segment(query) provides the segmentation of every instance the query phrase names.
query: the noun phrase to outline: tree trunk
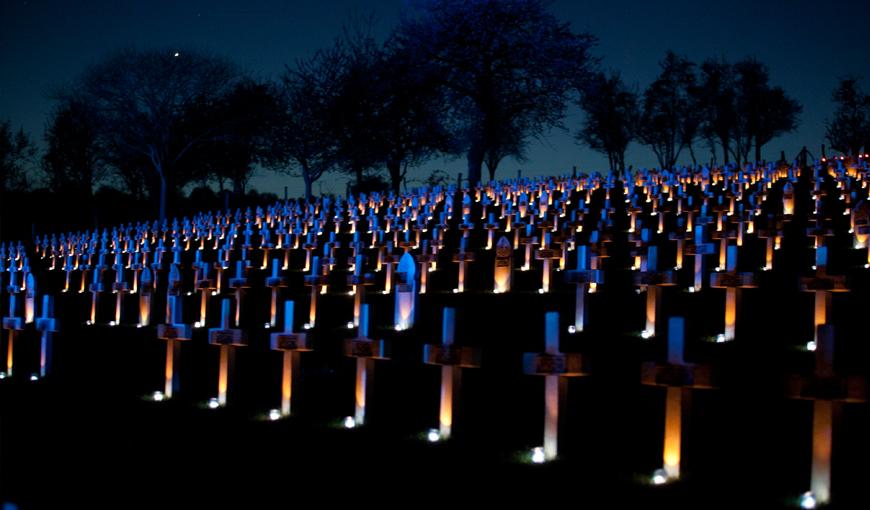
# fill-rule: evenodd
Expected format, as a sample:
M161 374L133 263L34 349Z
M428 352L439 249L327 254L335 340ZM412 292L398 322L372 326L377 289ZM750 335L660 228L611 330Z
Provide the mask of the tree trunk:
M490 164L488 164L487 167L489 178L490 181L493 181L498 166L498 162L497 161Z
M306 202L310 201L312 197L312 182L308 173L308 169L304 169L303 172L304 187L305 197Z
M723 148L723 165L728 165L729 163L729 143L726 137L721 139L721 144Z
M363 180L363 169L361 166L354 164L353 169L355 174L357 190L358 192L361 187Z
M158 173L160 178L160 187L159 210L159 221L161 225L162 225L166 218L166 206L167 184L166 179L163 172L161 168L157 168Z
M391 184L392 189L397 195L401 193L401 183L402 179L401 170L401 162L396 160L389 160L386 164L390 178Z
M479 142L473 142L473 143L467 154L468 186L472 187L480 183L481 178L482 166L485 151Z
M761 162L761 147L762 145L758 139L756 137L755 152L755 163L757 164Z

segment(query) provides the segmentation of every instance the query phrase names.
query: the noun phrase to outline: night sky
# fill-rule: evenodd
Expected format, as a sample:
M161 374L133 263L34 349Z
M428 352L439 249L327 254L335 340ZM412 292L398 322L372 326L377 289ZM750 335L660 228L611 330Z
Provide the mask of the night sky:
M75 79L83 69L111 50L123 46L181 48L193 46L228 56L261 78L276 78L284 66L330 43L343 24L356 13L374 12L378 22L374 34L384 37L394 25L407 1L397 0L291 2L275 0L141 1L0 0L0 120L9 119L40 141L51 102L45 95L55 86ZM817 155L831 106L830 95L839 75L860 74L870 61L870 39L856 22L867 14L858 2L838 0L824 2L735 0L714 5L694 0L655 2L640 0L610 0L606 2L553 1L550 11L579 31L589 31L600 39L595 54L603 58L604 67L620 71L626 81L642 90L658 73L658 62L669 48L698 62L709 56L723 56L732 61L752 54L770 67L772 83L782 87L805 106L799 129L766 145L763 156L774 159L782 149L790 159L805 144ZM567 170L574 164L587 171L603 170L607 158L575 144L572 134L556 130L529 147L529 161L520 165L511 159L502 163L498 175L504 177L523 167L525 174L547 174ZM301 179L265 173L252 182L260 190L278 192L287 184L293 194L301 189ZM432 161L410 175L419 178L438 168L454 173L464 171L464 158ZM656 160L649 150L633 143L625 160L636 166L653 166ZM343 193L345 178L328 176L317 191ZM577 130L582 116L572 107L565 123L572 133ZM698 159L710 159L708 150L697 147ZM689 162L688 152L682 153L682 162Z

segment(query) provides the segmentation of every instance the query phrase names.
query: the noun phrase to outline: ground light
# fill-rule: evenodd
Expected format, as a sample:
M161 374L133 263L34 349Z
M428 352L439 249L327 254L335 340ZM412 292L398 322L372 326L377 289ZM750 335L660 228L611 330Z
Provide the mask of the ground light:
M532 449L531 456L531 461L536 464L541 464L545 462L545 456L543 447L538 446Z
M213 397L209 399L207 404L209 409L216 409L220 406L219 402L217 398Z
M427 440L430 442L435 443L433 442L438 442L441 438L439 431L435 429L430 429L427 433Z
M156 402L160 402L164 400L166 398L163 392L161 391L154 391L152 395L152 399Z
M271 409L268 414L268 416L269 420L274 421L275 421L279 420L282 416L281 411L278 409Z
M355 428L356 424L354 419L352 416L348 416L344 419L343 423L344 427L348 429L352 429Z
M660 468L655 470L652 476L651 480L654 485L662 485L668 482L668 478L667 474L664 469Z
M812 509L816 508L817 503L815 497L813 493L808 491L801 495L799 502L800 507L804 509Z

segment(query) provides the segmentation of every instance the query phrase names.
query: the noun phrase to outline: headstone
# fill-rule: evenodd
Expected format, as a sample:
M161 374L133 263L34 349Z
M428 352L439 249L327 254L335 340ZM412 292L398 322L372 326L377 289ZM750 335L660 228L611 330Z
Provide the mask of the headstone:
M409 329L413 326L415 319L415 311L417 295L416 288L416 264L411 254L407 253L402 256L397 269L397 278L398 280L395 291L395 303L394 326L397 331L401 331Z
M511 288L513 268L513 249L510 243L506 237L501 236L496 245L496 249L494 275L494 285L493 292L499 294L509 292Z

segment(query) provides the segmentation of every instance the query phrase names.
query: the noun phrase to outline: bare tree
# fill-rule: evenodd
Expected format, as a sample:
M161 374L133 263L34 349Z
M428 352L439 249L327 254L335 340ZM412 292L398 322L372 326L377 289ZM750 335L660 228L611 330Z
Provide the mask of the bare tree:
M662 168L673 168L682 150L691 145L699 124L699 114L697 110L695 64L669 50L661 64L662 71L644 93L644 103L639 132L640 141L651 148L655 154Z
M8 121L0 123L0 208L5 203L4 196L8 191L24 190L28 187L27 169L36 153L35 147L30 139L21 128L15 133L11 127L11 123ZM2 209L0 209L0 238L2 238Z
M717 141L721 146L723 154L723 164L729 163L730 142L737 123L735 80L732 65L722 59L708 59L703 62L700 68L699 105L702 113L701 134L708 142L715 159L715 146Z
M639 114L637 94L626 87L618 73L612 73L608 76L602 73L595 76L581 96L579 103L586 115L583 126L577 136L578 140L592 149L608 155L609 169L620 171L625 168L625 153L629 144L636 136Z
M739 164L746 161L754 144L756 161L761 161L761 147L780 134L794 130L797 125L797 117L802 109L801 105L791 98L779 87L771 87L769 83L769 69L755 58L748 58L734 64L736 79L736 111L738 120L732 133L732 153Z
M276 134L283 119L280 91L270 83L243 78L225 95L213 103L197 105L189 111L186 123L191 125L189 131L200 132L212 126L221 126L221 136L199 144L188 153L186 165L198 165L199 171L193 171L204 178L217 180L222 192L224 180L232 183L234 196L240 197L244 195L248 184L257 168L277 168L284 163Z
M420 3L420 8L403 19L397 31L397 39L421 62L432 63L442 86L446 88L452 116L456 122L459 141L467 154L469 183L474 184L480 181L483 161L490 154L488 165L492 175L500 158L522 148L528 138L539 136L561 122L567 102L578 81L583 81L595 61L588 53L595 39L587 33L576 34L550 14L540 0L428 0ZM504 129L510 129L517 136L503 136Z
M162 222L166 215L167 189L178 189L191 180L192 175L186 175L182 160L196 145L222 137L224 125L195 126L185 122L191 109L213 104L228 93L241 74L235 65L222 58L191 50L182 51L125 49L111 55L86 71L74 93L93 108L98 118L97 130L104 146L120 155L132 155L144 157L147 161L148 169L156 179L159 196L159 216Z
M855 76L848 76L841 79L837 87L833 92L832 99L837 106L833 120L826 125L826 136L830 145L833 149L852 156L859 154L863 145L865 151L869 149L866 144L870 141L870 95L864 93L861 87L859 78Z
M15 133L11 127L11 122L7 121L0 124L0 196L6 191L25 189L28 185L26 170L36 153L36 149L30 138L24 132L22 127Z
M42 169L47 178L47 184L52 191L73 193L86 199L91 197L95 188L105 177L105 161L102 156L103 150L97 139L97 120L94 112L89 105L73 96L61 96L60 100L49 120L44 135L47 149L42 159Z
M297 171L304 181L306 199L310 199L312 194L312 185L326 172L334 168L337 163L337 147L332 135L331 113L343 64L343 55L337 48L333 47L319 51L310 58L298 60L293 67L287 67L282 77L282 93L283 107L286 114L278 135L280 139L279 145L285 159L294 163Z
M387 45L383 58L374 75L379 85L375 90L376 97L375 141L377 154L387 168L393 191L398 193L407 173L408 167L419 165L435 154L452 152L450 136L444 121L447 107L442 89L439 85L431 66L420 65L406 49L390 41Z

